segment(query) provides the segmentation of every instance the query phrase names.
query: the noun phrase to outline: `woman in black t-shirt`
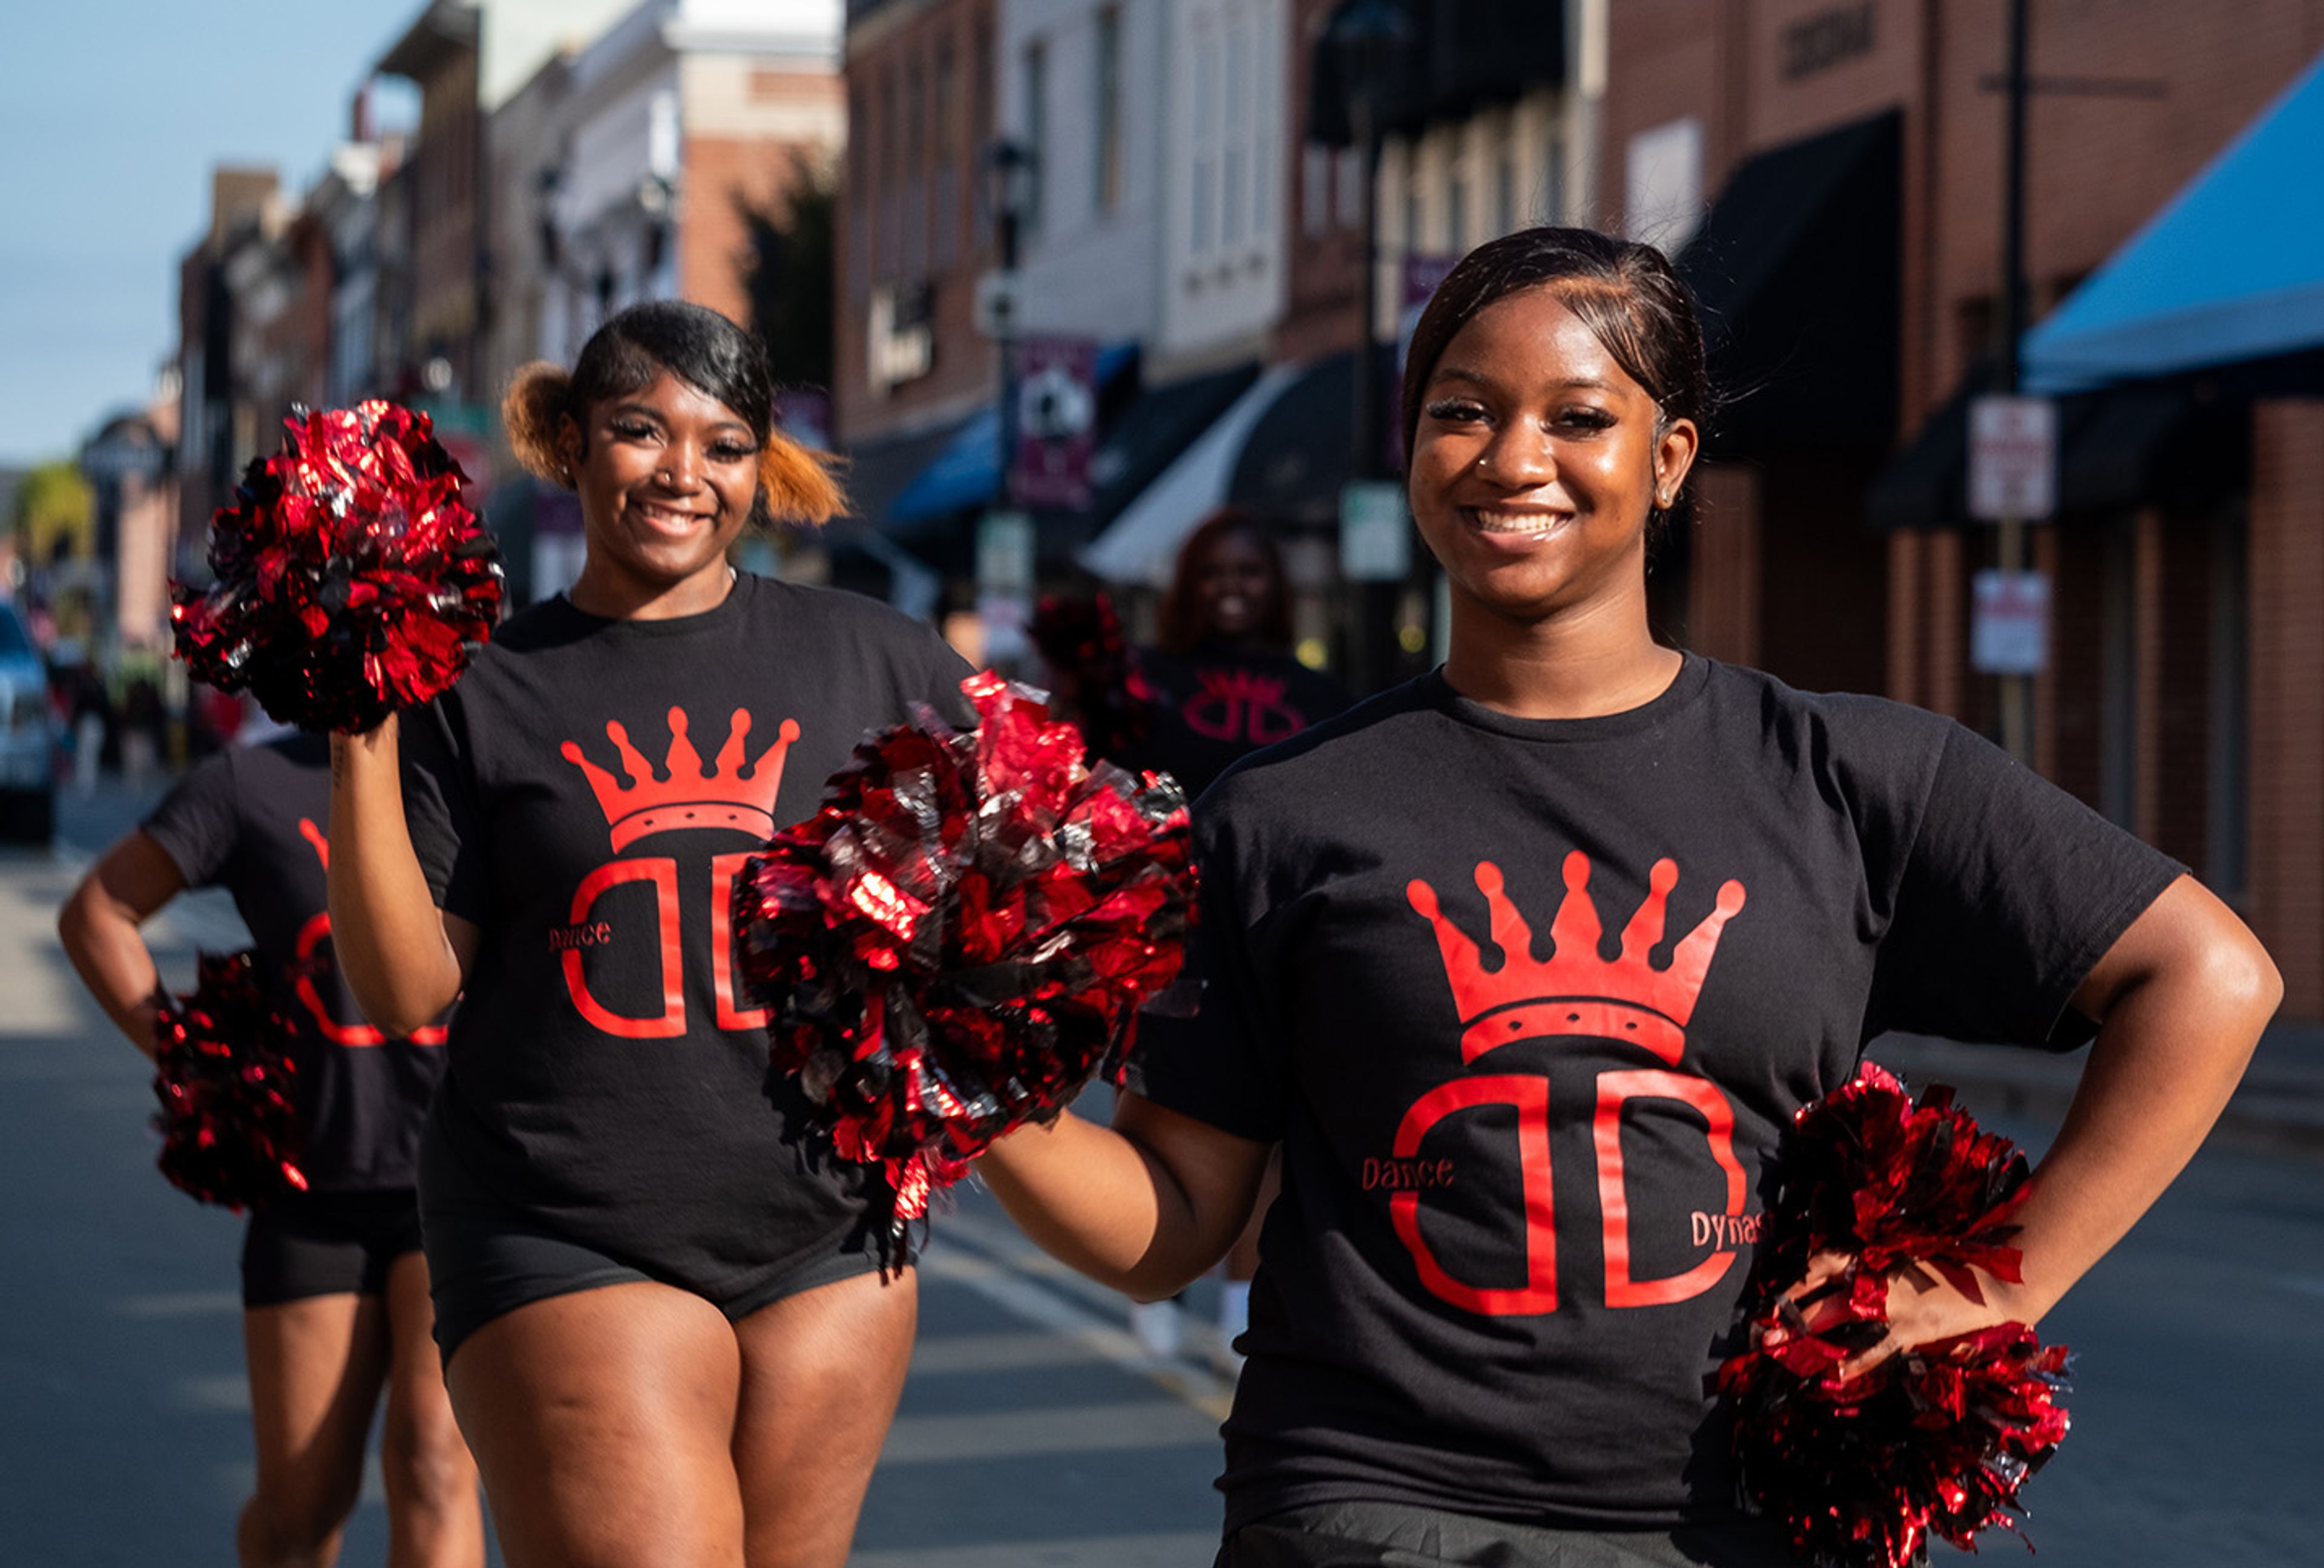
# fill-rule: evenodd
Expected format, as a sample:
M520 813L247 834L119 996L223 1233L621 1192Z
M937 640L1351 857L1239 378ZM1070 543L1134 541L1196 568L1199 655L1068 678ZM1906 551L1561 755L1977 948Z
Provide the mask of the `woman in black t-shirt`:
M1158 645L1140 651L1138 667L1157 697L1141 764L1171 772L1192 799L1197 798L1232 763L1252 752L1290 738L1346 707L1346 696L1336 681L1293 658L1289 587L1281 554L1258 513L1231 506L1213 513L1196 528L1181 549L1163 609Z
M733 877L775 828L805 818L860 736L930 702L960 717L965 665L926 627L865 598L736 575L726 554L755 513L823 521L842 501L821 466L770 427L772 395L761 349L730 321L697 306L661 301L620 312L590 338L571 374L540 365L520 375L504 405L513 446L533 470L579 493L586 563L571 591L513 616L443 698L336 745L334 901L349 978L374 1019L409 1022L461 993L447 1072L420 1147L420 1198L447 1378L512 1568L586 1563L740 1563L838 1568L899 1393L916 1318L914 1277L880 1269L856 1170L811 1166L764 1097L765 1018L738 992L729 918Z
M187 888L228 888L292 1028L300 1165L310 1189L254 1205L242 1253L244 1333L255 1443L255 1486L236 1529L244 1564L328 1561L360 1491L368 1430L383 1387L387 1404L380 1454L395 1562L469 1568L485 1560L475 1470L454 1421L436 1355L411 1161L422 1118L442 1066L444 1032L428 1020L395 1039L364 1023L336 967L325 894L330 794L326 741L298 733L215 754L196 766L142 823L106 851L72 894L59 917L61 942L92 992L135 1047L153 1056L158 1012L169 1001L138 927Z
M1283 556L1259 512L1231 505L1206 517L1183 543L1162 608L1159 643L1139 652L1139 669L1157 697L1138 765L1170 772L1194 801L1233 763L1264 747L1286 741L1347 707L1346 693L1334 679L1292 657L1291 594ZM1258 1262L1258 1225L1275 1194L1276 1176L1272 1165L1249 1224L1226 1258L1217 1314L1217 1342L1222 1361L1231 1373L1237 1364L1232 1346L1247 1326L1249 1290ZM1167 1354L1178 1349L1178 1302L1139 1303L1131 1309L1132 1330L1149 1351Z
M1412 511L1451 587L1447 664L1227 773L1196 813L1204 908L1191 963L1203 992L1193 1020L1148 1017L1111 1131L1072 1118L1001 1140L980 1168L1030 1233L1066 1261L1135 1296L1166 1295L1216 1259L1245 1221L1271 1141L1282 1141L1284 1191L1268 1218L1226 1455L1226 1565L1443 1562L1754 1564L1791 1560L1780 1530L1735 1513L1726 1429L1703 1379L1729 1351L1780 1133L1798 1108L1850 1078L1866 1041L1887 1028L2061 1048L2097 1036L2079 1093L2020 1213L2024 1281L1891 1278L1888 1337L1853 1364L2005 1320L2034 1323L2132 1225L2201 1143L2281 993L2273 964L2239 920L2178 868L1946 719L1869 697L1815 696L1656 643L1646 611L1647 548L1686 483L1707 401L1701 333L1683 285L1656 251L1582 230L1531 229L1480 247L1441 285L1416 331L1403 393Z

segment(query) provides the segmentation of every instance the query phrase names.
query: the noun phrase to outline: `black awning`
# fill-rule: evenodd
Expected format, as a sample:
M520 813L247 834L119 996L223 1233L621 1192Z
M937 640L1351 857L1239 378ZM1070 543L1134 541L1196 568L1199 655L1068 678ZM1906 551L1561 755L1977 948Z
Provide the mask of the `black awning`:
M1282 526L1322 530L1337 525L1342 491L1351 476L1352 405L1356 351L1349 349L1317 361L1277 398L1248 433L1226 491L1229 503L1253 507ZM1374 383L1382 413L1375 427L1380 436L1382 462L1386 461L1389 411L1396 399L1394 345L1376 345Z
M975 415L959 416L912 433L844 447L848 466L843 476L850 504L848 513L836 531L884 528L890 506L933 460L947 448Z
M1714 387L1729 404L1713 422L1707 448L1713 457L1751 457L1778 447L1888 447L1895 430L1900 305L1901 114L1892 110L1757 154L1737 169L1676 263L1699 300L1710 344Z
M1463 117L1480 105L1514 99L1536 88L1562 86L1567 78L1567 22L1563 0L1403 0L1414 33L1413 46L1399 54L1380 112L1382 132L1414 131L1434 120ZM1330 32L1340 6L1312 42L1309 138L1333 146L1348 146L1353 140L1340 60Z
M2249 406L2240 399L2219 396L2199 382L2184 378L2119 386L2059 398L2058 512L2061 514L2099 513L2147 503L2192 505L2247 483L2250 442L2246 426ZM1989 382L1989 365L1981 361L1915 438L1876 478L1868 494L1868 520L1881 529L1949 527L1969 522L1966 500L1969 402Z

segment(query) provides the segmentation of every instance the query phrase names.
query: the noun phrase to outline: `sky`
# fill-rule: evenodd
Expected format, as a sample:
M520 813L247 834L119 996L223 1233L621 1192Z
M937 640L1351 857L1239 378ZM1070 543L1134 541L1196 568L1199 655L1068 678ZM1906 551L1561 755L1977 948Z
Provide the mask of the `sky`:
M207 226L209 169L218 162L273 164L294 192L317 180L346 125L349 100L374 62L418 14L425 0L51 0L11 5L0 56L0 466L67 457L111 413L145 402L160 364L176 343L177 261Z

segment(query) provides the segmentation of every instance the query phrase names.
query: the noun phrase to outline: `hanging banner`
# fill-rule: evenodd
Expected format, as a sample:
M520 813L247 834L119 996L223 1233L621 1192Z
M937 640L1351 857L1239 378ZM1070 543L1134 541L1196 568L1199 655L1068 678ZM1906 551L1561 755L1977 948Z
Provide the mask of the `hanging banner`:
M1088 506L1092 496L1090 465L1096 447L1098 419L1097 342L1091 338L1042 337L1019 339L1016 346L1016 434L1011 493L1018 504L1078 509Z

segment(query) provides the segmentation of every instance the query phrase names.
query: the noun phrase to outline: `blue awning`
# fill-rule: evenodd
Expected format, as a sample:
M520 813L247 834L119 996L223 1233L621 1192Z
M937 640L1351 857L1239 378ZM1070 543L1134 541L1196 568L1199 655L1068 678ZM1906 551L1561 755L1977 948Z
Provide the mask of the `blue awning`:
M986 405L969 419L940 453L889 503L885 517L892 523L913 523L991 505L998 489L1000 428L997 405ZM1097 378L1102 387L1128 366L1138 348L1135 343L1122 343L1102 349L1097 359Z
M2319 174L2319 151L2324 151L2324 57L2318 58L2254 122L2024 340L2024 367L2027 389L2047 392L2276 356L2324 346L2324 174Z

